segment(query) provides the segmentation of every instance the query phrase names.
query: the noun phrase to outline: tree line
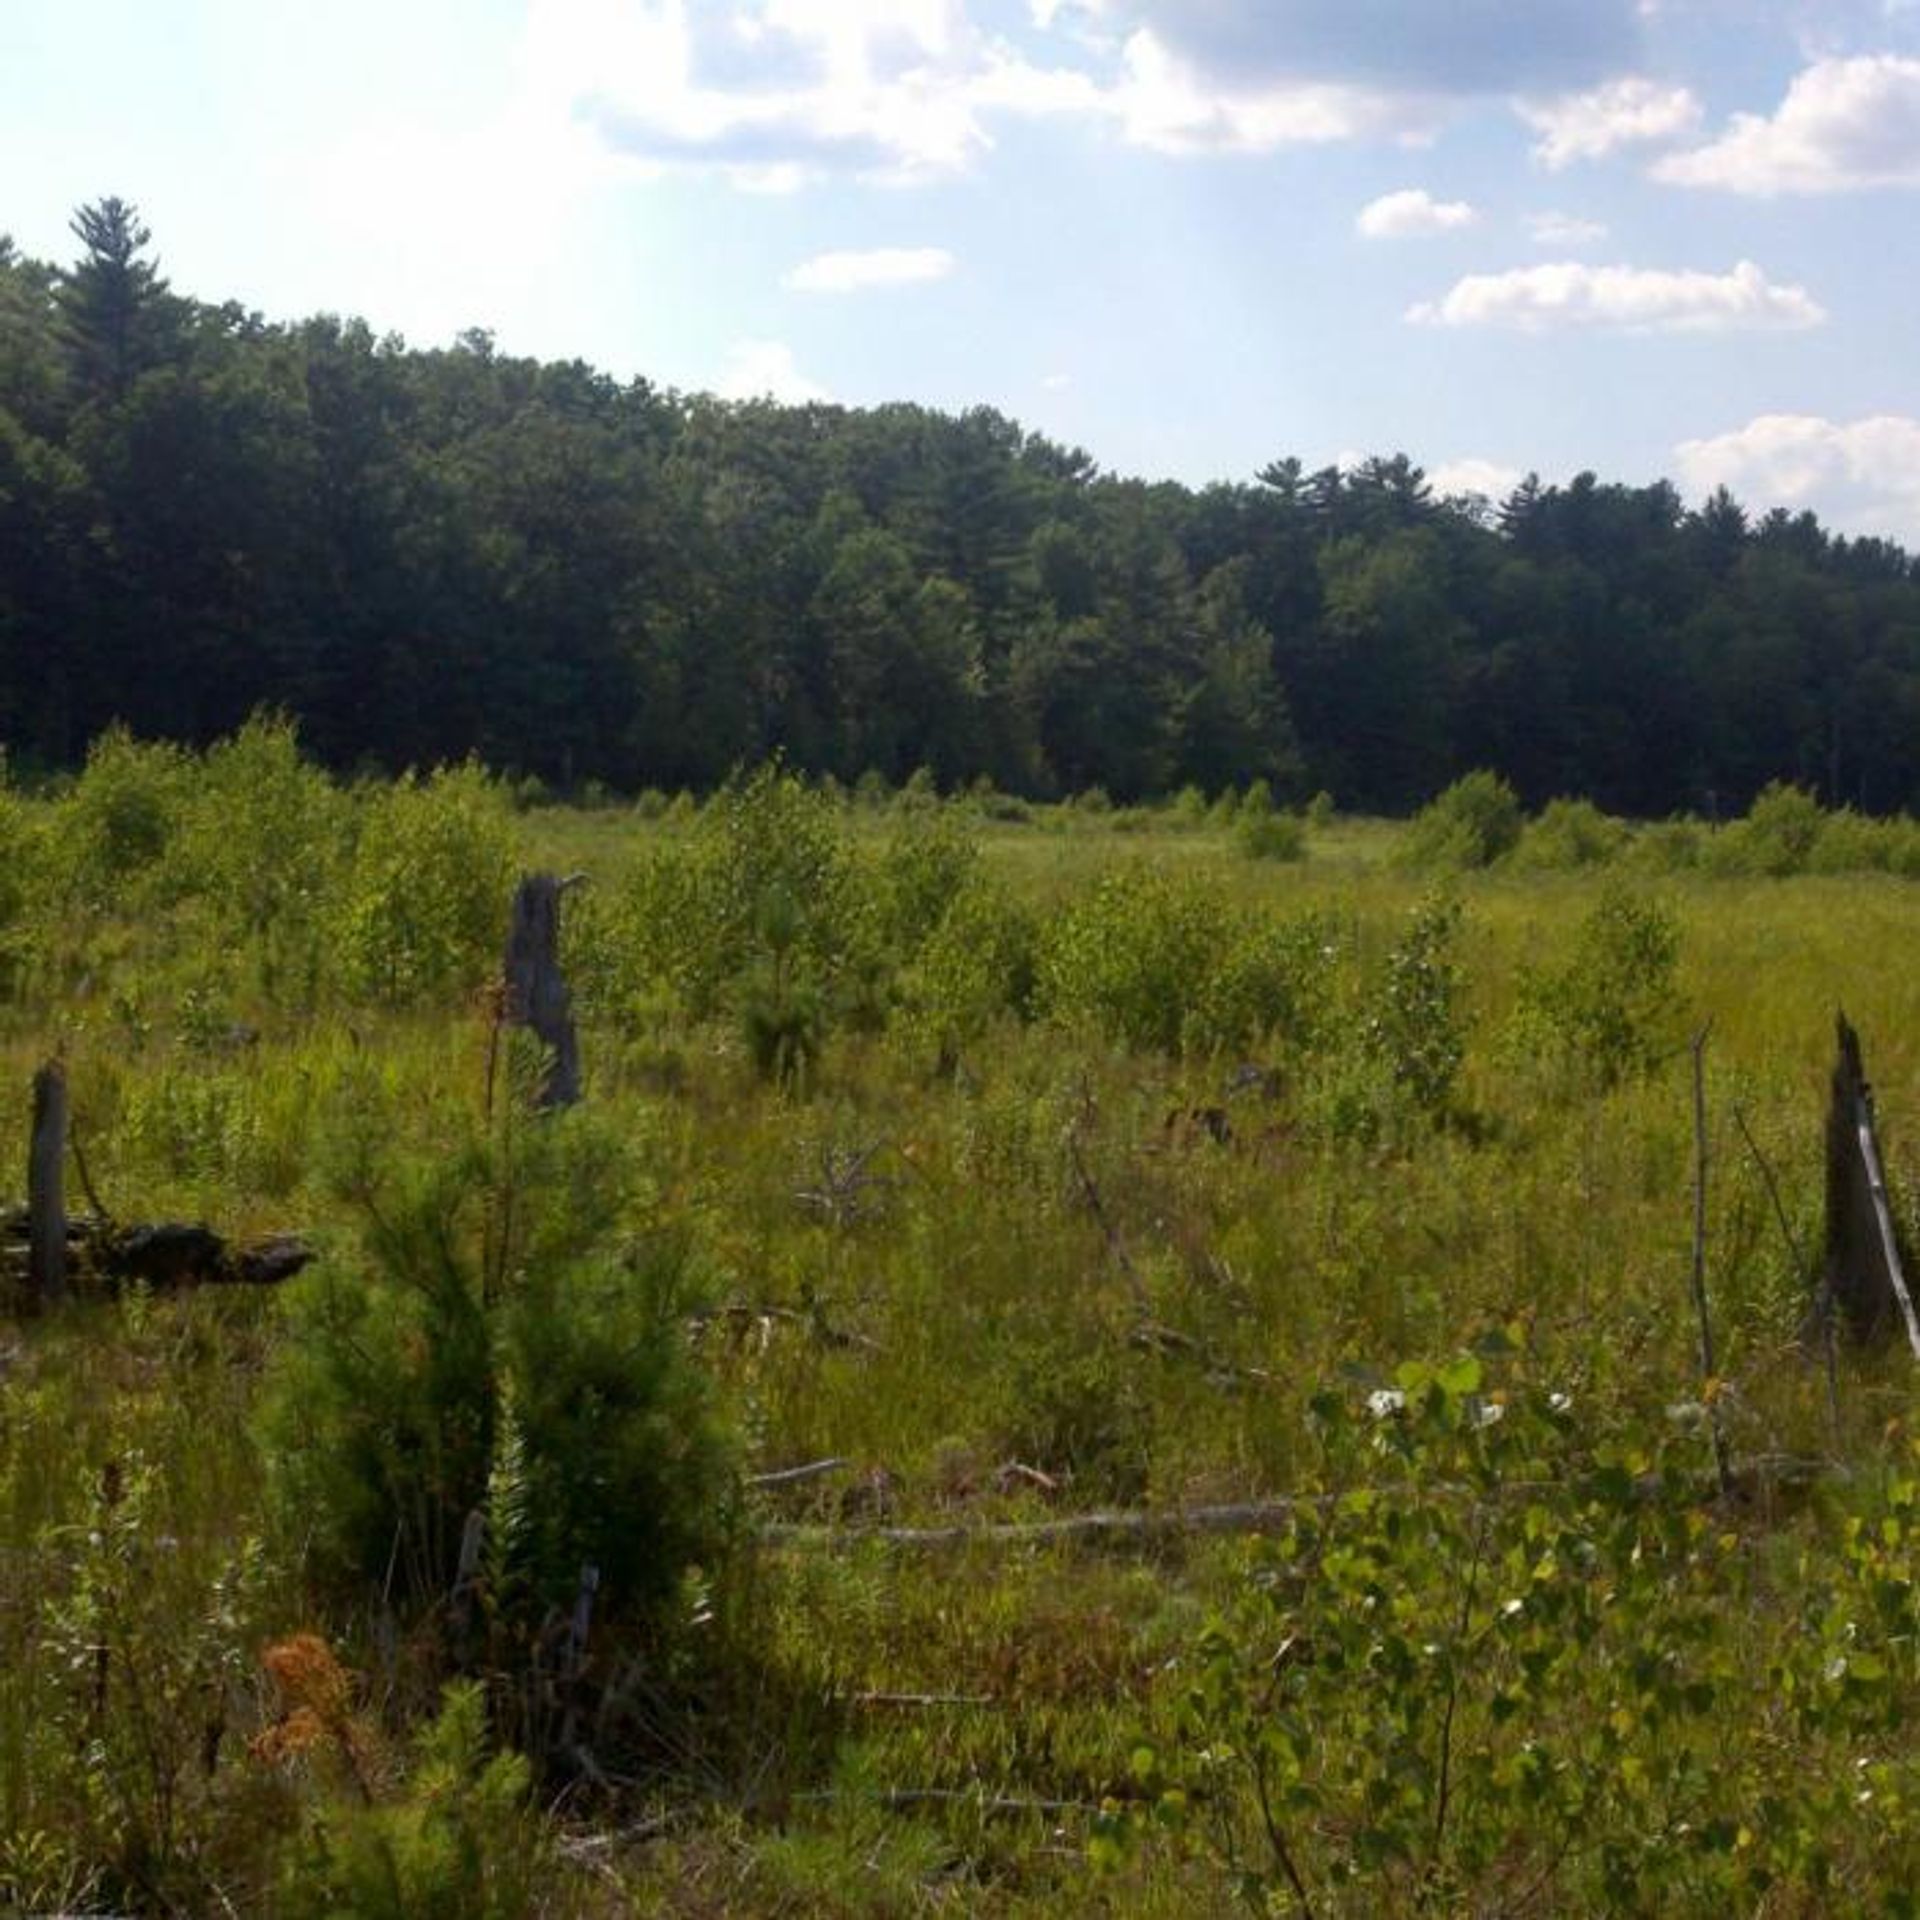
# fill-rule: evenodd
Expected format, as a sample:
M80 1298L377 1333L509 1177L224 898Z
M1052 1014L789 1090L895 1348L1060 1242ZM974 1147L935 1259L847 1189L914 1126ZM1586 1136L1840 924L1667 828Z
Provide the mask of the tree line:
M1403 454L1317 471L1281 457L1248 481L1195 488L1123 478L994 411L731 402L501 353L483 330L428 350L331 314L283 323L174 292L134 207L108 198L77 212L71 265L33 260L0 237L0 735L16 764L59 770L117 719L142 734L204 744L273 706L334 766L408 767L469 756L565 787L705 787L778 748L804 772L978 781L1037 796L1102 787L1117 799L1266 780L1280 793L1330 792L1349 809L1406 810L1470 767L1498 769L1530 804L1577 792L1620 814L1734 811L1775 778L1875 812L1920 801L1920 576L1899 546L1830 534L1810 513L1751 516L1723 490L1691 511L1673 486L1527 480L1502 502L1440 497Z

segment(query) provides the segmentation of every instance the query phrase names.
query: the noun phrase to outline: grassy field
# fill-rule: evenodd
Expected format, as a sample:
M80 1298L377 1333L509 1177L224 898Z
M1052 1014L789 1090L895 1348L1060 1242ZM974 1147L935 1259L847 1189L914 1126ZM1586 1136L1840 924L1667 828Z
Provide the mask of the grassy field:
M849 803L767 775L707 808L516 809L478 774L403 789L334 789L268 727L203 763L117 743L64 795L6 798L5 1156L22 1167L31 1072L59 1050L92 1183L113 1217L309 1233L325 1258L284 1290L93 1299L6 1323L0 1353L0 1911L890 1913L1909 1912L1920 1875L1920 1555L1907 1361L1805 1346L1835 1008L1863 1034L1901 1219L1920 1214L1920 889L1891 871L1789 872L1633 842L1579 869L1409 867L1404 826L1322 817L1295 859L1258 859L1220 811ZM583 873L566 932L588 1077L582 1112L535 1121L487 990L512 873L524 865ZM1703 1378L1691 1290L1695 1161L1690 1042L1704 1031L1713 1378ZM486 1414L469 1483L441 1427L465 1406L448 1328L472 1329ZM583 1538L603 1576L590 1625L568 1642ZM470 1483L489 1544L448 1585ZM1045 1524L1097 1511L1165 1521L1067 1538ZM358 1461L407 1490L365 1517ZM1257 1535L1177 1518L1262 1506ZM1713 1494L1716 1429L1737 1484Z

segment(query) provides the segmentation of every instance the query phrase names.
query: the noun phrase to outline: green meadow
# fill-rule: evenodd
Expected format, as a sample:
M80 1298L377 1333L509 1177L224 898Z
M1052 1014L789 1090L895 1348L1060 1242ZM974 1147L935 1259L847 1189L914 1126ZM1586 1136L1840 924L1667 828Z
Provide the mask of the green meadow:
M308 1237L320 1258L283 1287L110 1292L90 1283L37 1312L17 1271L0 1335L0 1911L190 1914L1912 1913L1920 1880L1920 1498L1910 1358L1821 1334L1822 1139L1837 1008L1863 1036L1900 1224L1920 1214L1920 827L1833 814L1775 788L1740 822L1625 825L1564 802L1527 821L1496 781L1473 775L1409 824L1282 811L1260 790L1138 808L814 785L766 767L711 796L570 809L466 767L403 783L331 781L269 720L198 757L109 735L64 787L0 793L0 1155L24 1170L32 1075L58 1056L72 1093L75 1211ZM496 976L515 877L568 873L563 945L586 1073L578 1109L537 1114L538 1051L501 1022ZM1692 1286L1701 1164L1711 1373Z

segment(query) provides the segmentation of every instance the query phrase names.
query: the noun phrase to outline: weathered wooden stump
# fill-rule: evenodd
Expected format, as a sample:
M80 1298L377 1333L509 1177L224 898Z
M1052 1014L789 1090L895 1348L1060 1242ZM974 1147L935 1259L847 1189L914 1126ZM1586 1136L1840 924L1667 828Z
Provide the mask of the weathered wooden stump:
M558 952L561 897L577 881L542 872L524 875L516 891L503 968L503 1022L530 1030L547 1049L547 1062L535 1103L541 1111L576 1104L582 1096L578 1044Z
M1842 1011L1837 1017L1837 1046L1826 1132L1826 1235L1822 1277L1827 1302L1859 1345L1880 1345L1902 1330L1916 1358L1920 1358L1920 1324L1906 1278L1906 1263L1887 1194L1870 1086L1864 1071L1859 1037Z
M68 1092L64 1068L56 1059L35 1074L28 1172L28 1295L36 1307L58 1301L66 1292L67 1222L64 1198L64 1164L68 1125Z

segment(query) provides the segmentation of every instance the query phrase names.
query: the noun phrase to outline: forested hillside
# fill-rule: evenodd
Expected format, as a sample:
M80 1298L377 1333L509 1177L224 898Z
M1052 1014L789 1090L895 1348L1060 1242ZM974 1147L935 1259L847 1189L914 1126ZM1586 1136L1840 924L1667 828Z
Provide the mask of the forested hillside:
M1920 577L1898 547L1831 536L1810 515L1751 518L1725 494L1690 512L1672 486L1528 482L1503 503L1437 499L1404 456L1315 472L1279 457L1254 480L1195 489L1118 478L994 412L727 403L500 354L482 331L445 350L418 350L335 315L282 324L171 291L133 208L107 199L76 215L77 260L57 268L0 243L0 737L20 765L66 767L107 724L204 743L264 703L284 708L330 762L400 766L468 755L565 785L702 786L778 746L803 770L992 781L1031 794L1104 786L1115 798L1268 778L1282 791L1328 790L1350 809L1405 809L1469 766L1500 769L1530 802L1579 791L1622 813L1734 810L1775 777L1875 811L1920 799Z

